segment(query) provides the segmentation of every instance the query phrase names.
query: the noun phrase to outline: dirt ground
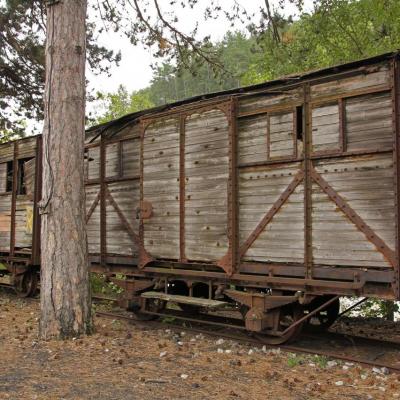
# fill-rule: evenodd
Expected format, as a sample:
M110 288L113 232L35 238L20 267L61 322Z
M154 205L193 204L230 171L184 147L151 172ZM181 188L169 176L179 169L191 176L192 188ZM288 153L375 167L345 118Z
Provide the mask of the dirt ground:
M127 323L100 318L95 319L96 333L89 337L68 341L52 341L46 342L38 340L38 300L25 301L3 291L0 295L0 399L96 399L100 400L123 399L272 399L350 399L354 400L373 399L400 399L400 376L327 359L321 357L292 355L279 350L265 351L225 340L184 333L178 334L166 329L141 329Z

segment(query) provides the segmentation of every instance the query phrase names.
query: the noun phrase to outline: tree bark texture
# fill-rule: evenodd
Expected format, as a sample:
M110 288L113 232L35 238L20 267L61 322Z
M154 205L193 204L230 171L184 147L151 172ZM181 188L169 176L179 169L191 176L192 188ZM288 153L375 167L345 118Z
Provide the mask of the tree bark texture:
M41 305L40 336L45 339L56 337L66 338L90 333L92 327L88 264L88 253L85 220L85 201L83 165L85 122L85 88L86 22L87 0L49 1L47 12L46 65L45 107L45 122L43 134L43 179L41 209Z

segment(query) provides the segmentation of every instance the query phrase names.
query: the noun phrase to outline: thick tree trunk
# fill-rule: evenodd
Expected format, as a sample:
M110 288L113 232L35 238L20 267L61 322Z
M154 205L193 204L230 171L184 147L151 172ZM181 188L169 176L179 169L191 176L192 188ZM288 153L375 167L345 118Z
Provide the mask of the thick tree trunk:
M85 201L83 171L85 102L85 67L86 21L87 0L70 0L57 2L49 2L47 18L45 113L43 164L43 194L41 204L42 219L41 288L41 307L40 334L42 338L59 337L66 338L91 332L91 303L89 285L87 242L85 222Z

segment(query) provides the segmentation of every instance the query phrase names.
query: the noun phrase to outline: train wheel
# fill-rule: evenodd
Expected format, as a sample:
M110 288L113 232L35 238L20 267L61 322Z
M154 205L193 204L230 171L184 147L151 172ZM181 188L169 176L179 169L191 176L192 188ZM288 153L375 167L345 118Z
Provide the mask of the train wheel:
M279 316L278 331L283 332L291 325L298 320L304 316L304 311L302 307L298 304L292 304L282 307L279 311ZM259 336L264 343L272 345L279 345L285 343L290 342L296 339L302 331L303 323L301 323L283 335L279 336L270 335L266 332L264 335L263 333Z
M38 276L35 271L29 270L24 273L17 276L15 282L14 288L16 292L18 297L24 298L32 296L35 294L38 286Z
M308 327L312 330L320 332L328 329L334 323L338 316L340 311L340 302L338 298L337 300L332 303L325 309L319 312L313 316L308 320ZM330 296L320 296L316 298L308 305L306 310L310 311L314 310L320 306L331 298Z

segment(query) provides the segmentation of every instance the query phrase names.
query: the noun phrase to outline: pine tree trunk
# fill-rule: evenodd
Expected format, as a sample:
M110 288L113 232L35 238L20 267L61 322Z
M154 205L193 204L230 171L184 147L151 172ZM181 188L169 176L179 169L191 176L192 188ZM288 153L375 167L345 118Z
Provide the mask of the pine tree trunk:
M43 134L43 194L41 204L42 220L41 243L41 305L40 336L45 339L55 337L66 338L90 333L92 325L91 320L91 302L89 284L87 240L85 222L85 199L83 173L85 104L86 13L87 0L49 1L47 12L45 122Z

